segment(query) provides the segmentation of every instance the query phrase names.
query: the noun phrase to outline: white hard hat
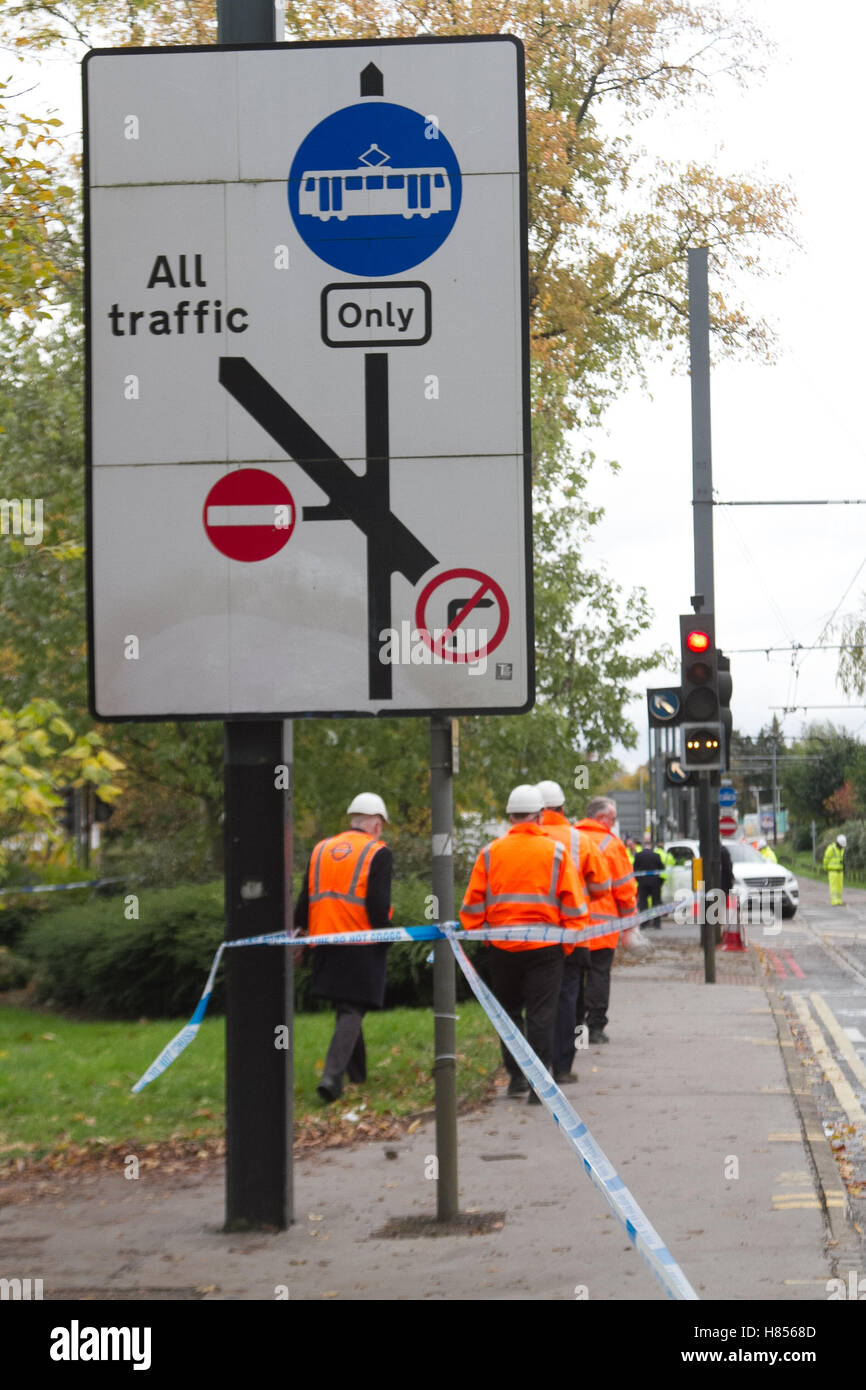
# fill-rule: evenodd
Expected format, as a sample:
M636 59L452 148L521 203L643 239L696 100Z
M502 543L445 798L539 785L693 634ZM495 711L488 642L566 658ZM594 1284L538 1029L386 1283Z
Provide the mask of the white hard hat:
M841 832L836 838L836 843L843 848L847 846L847 837Z
M541 792L537 786L526 784L521 784L513 789L509 796L506 808L507 814L517 813L534 814L541 812L544 808Z
M378 815L388 822L388 815L383 799L376 794L370 793L361 793L354 798L347 809L347 814Z
M564 791L557 782L550 780L543 780L537 784L537 789L541 796L545 808L557 808L563 806L566 799Z
M758 839L757 849L761 850L764 848L768 847L768 841L764 838Z

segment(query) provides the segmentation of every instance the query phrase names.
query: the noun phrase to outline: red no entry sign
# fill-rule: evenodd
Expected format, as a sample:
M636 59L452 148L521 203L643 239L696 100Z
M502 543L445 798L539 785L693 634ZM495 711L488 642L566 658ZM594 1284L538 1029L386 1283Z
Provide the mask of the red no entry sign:
M721 836L730 837L736 835L738 827L738 819L734 816L728 815L720 816L719 827Z
M509 624L509 607L504 591L489 575L471 568L450 569L428 582L419 597L415 614L415 625L422 640L437 656L446 661L471 663L493 651L503 640Z
M244 468L229 473L212 487L206 498L203 510L204 527L210 541L220 553L234 560L249 562L264 560L277 553L289 540L296 522L296 510L291 493L282 481L268 471L252 468Z

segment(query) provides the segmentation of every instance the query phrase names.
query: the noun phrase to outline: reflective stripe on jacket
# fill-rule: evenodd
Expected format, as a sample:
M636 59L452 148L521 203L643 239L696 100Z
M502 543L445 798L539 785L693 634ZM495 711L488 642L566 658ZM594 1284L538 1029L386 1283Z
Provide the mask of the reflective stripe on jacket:
M359 830L348 830L316 844L310 861L308 882L309 902L309 935L368 930L370 926L365 905L370 866L375 853L385 847L385 842Z
M547 835L563 844L568 851L577 869L581 888L586 898L591 920L595 920L593 914L597 905L601 911L601 901L611 891L611 878L604 859L589 836L570 824L565 816L556 811L545 810L542 817L542 828ZM565 955L570 954L578 943L564 943Z
M466 931L486 926L545 924L574 928L587 922L587 909L575 866L562 845L550 839L536 822L520 822L511 826L507 834L488 845L477 857L460 911L461 922ZM504 941L491 943L498 949L516 951L548 948L550 943L538 942Z
M611 881L609 890L592 903L592 923L609 921L612 925L623 917L630 916L636 912L637 896L637 883L623 843L603 824L590 818L577 823L576 828L589 838L603 858ZM616 929L603 936L595 938L587 943L591 950L616 947L620 931Z

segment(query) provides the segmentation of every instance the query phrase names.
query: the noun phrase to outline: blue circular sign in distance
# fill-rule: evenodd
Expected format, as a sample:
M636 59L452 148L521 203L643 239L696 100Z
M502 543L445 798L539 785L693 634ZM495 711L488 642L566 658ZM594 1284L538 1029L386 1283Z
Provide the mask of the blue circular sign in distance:
M662 720L667 720L675 718L680 709L680 699L676 692L674 690L654 693L651 698L651 708L653 717Z
M672 759L667 762L666 769L668 778L673 782L687 783L691 774L684 769L678 759Z
M439 249L453 228L460 210L462 183L458 162L450 143L430 119L410 109L387 102L366 100L326 116L303 140L292 161L288 182L288 200L292 219L301 238L318 257L337 270L371 278L399 274L423 262Z
M719 801L721 806L732 806L736 805L737 795L735 788L731 787L721 787L719 794Z

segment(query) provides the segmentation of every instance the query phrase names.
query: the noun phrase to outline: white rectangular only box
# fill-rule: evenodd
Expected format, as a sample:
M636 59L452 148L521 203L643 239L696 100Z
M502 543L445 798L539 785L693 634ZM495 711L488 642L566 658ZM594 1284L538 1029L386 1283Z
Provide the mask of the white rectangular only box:
M522 47L514 38L493 37L90 52L84 62L87 285L88 531L91 708L100 720L524 712L534 700L529 428L526 177Z

